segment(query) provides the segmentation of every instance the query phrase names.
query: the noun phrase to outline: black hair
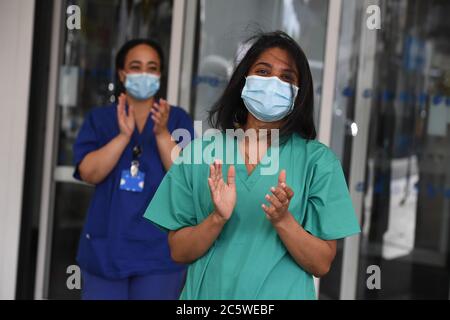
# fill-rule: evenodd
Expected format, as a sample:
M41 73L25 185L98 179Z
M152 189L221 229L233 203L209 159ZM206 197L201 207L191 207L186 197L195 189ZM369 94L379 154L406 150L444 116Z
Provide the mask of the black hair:
M116 56L115 66L116 72L115 77L116 75L116 95L117 97L122 93L126 92L124 85L120 80L119 75L119 70L124 70L125 66L126 57L130 50L140 45L146 45L150 47L156 51L159 57L160 61L160 66L162 77L165 69L165 62L163 50L161 46L157 41L150 39L134 39L125 43L118 52ZM163 90L161 88L160 92Z
M209 113L209 122L212 127L224 131L228 129L234 129L238 127L242 127L247 123L248 111L241 97L241 94L246 82L246 78L251 68L264 51L271 48L278 48L286 50L289 54L294 62L299 75L299 92L292 113L285 119L284 123L280 129L280 136L283 140L295 133L308 140L312 140L316 139L317 135L314 123L314 92L312 76L306 55L296 41L282 31L277 31L268 33L261 33L248 39L246 43L252 44L245 56L236 68L226 89L221 97L214 105Z

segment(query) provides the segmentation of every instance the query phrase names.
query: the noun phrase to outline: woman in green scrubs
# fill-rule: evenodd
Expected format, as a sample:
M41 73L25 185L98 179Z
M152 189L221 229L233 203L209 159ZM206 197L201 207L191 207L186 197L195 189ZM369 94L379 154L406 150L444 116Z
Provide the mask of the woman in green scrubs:
M314 93L311 73L306 56L294 40L281 31L257 36L251 40L253 44L236 69L223 95L211 111L211 124L221 132L194 141L188 146L166 176L145 213L145 217L169 233L169 242L172 256L175 261L189 265L187 279L180 299L316 299L313 276L322 277L329 272L336 253L336 240L359 233L360 229L352 204L340 161L330 149L316 140L316 132L313 121ZM239 131L245 132L244 138L235 133Z

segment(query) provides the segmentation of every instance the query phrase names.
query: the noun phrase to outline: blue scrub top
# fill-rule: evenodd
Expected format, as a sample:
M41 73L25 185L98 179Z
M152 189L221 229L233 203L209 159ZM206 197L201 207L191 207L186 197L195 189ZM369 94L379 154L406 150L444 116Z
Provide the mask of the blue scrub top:
M80 267L90 273L112 279L122 279L130 276L181 271L185 266L177 264L170 257L167 235L145 219L143 215L158 187L166 173L159 154L153 129L153 121L149 118L141 135L136 129L129 144L124 151L117 165L105 180L95 187L95 191L88 210L87 219L81 235L77 258ZM79 165L86 155L106 145L120 133L117 117L117 103L109 106L93 109L87 116L74 145L74 158L76 169L74 175L76 179L81 180L78 170ZM122 171L129 170L133 159L133 149L138 143L141 147L142 153L139 159L140 163L140 170L145 173L145 184L143 193L137 193L120 190L120 182ZM194 139L194 131L191 118L184 110L178 107L172 107L168 123L168 128L171 133L175 130L181 128L187 129ZM185 146L190 141L180 141Z

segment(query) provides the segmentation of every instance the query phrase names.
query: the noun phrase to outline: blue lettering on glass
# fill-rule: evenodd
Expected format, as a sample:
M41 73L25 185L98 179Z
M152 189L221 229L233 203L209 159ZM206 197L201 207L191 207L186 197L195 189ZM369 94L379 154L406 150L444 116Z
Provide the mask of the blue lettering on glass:
M433 199L439 196L442 196L450 200L450 187L446 188L439 188L431 184L427 184L426 188L421 188L419 181L413 185L413 192L416 194L420 192L420 191L424 191L426 197ZM385 178L381 177L375 181L374 191L373 192L378 195L382 194L386 191L386 187L384 183ZM355 187L355 191L361 193L366 192L365 183L360 181ZM390 194L398 194L404 191L402 189L392 189Z
M363 92L363 97L366 99L372 98L373 94L373 91L370 89L365 89Z
M355 90L349 87L347 87L345 88L344 89L342 93L343 95L344 96L348 98L349 97L353 97L355 94Z
M225 80L221 79L217 77L207 76L195 76L193 80L193 85L196 86L200 85L201 84L206 84L214 88L216 88L220 86L220 85L224 85L228 82Z
M410 100L410 96L408 92L404 91L400 93L399 98L402 103L408 103Z
M364 186L364 182L361 182L357 183L357 184L355 188L355 191L360 192L364 192L365 190Z
M407 135L401 135L398 140L397 144L397 148L398 148L400 152L407 152L411 143L412 138Z
M419 102L421 106L425 105L428 100L428 94L424 92L425 93L421 93L419 96Z
M111 79L113 78L113 70L111 69L99 69L96 68L92 69L80 69L79 72L80 77L87 77L93 79L97 78L104 79L104 78Z
M383 175L376 183L374 188L374 192L377 194L382 194L384 190L384 183L385 179Z
M427 186L427 196L430 198L435 198L437 195L437 190L433 185L429 184Z
M405 41L403 61L403 65L405 69L412 71L417 70L422 70L425 64L425 55L426 53L425 42L421 40L416 37L408 36Z
M319 86L316 90L316 94L321 95L322 93L322 86Z
M442 100L443 102L443 98L444 97L438 95L434 96L433 100L433 104L437 105L441 104Z
M386 102L390 102L394 100L395 99L395 95L392 91L386 90L383 93L383 101Z
M450 199L450 188L446 190L445 191L444 195L445 197Z

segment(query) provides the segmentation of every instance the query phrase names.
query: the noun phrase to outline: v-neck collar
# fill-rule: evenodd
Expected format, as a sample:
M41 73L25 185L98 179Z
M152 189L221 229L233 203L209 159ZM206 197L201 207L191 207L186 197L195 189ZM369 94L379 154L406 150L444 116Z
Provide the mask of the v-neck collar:
M138 128L137 124L136 124L132 137L133 143L138 144L143 144L143 139L147 136L149 136L148 133L150 129L153 129L154 124L152 119L151 118L151 114L149 114L144 125L142 129L142 132L139 132L139 128Z
M234 151L236 155L236 161L235 165L236 171L236 175L241 181L248 191L251 191L252 189L261 178L261 169L262 163L266 163L268 156L273 154L274 152L278 152L280 159L284 146L284 144L280 146L270 146L267 150L265 154L255 167L249 175L244 159L241 153L239 146L239 142L237 138L233 138L234 142Z

